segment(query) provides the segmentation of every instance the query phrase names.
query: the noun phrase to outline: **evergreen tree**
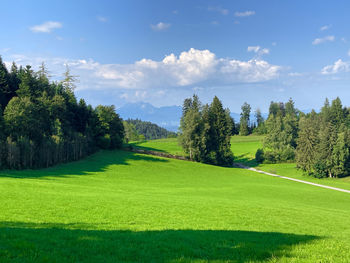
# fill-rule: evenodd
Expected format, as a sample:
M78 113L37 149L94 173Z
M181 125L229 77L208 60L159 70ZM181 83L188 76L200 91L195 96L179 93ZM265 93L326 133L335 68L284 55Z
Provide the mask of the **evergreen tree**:
M201 118L200 110L201 104L197 95L193 95L193 97L185 100L183 106L183 114L180 122L180 126L181 134L179 138L181 144L185 152L189 154L191 160L200 161L201 147L201 136L203 128L203 124Z
M231 125L228 121L228 114L224 109L222 104L220 100L215 96L209 108L210 115L212 116L211 121L211 125L213 128L212 146L216 147L210 152L216 152L216 158L211 160L214 164L223 165L232 165L233 161L233 156L231 150L230 138L231 132Z
M319 123L316 112L312 111L309 115L300 119L300 125L299 123L300 128L299 135L297 142L296 155L296 159L297 167L307 172L312 173L314 169L315 162L319 140L318 134L319 128Z
M62 83L63 88L68 92L71 93L73 93L76 88L76 84L75 84L78 80L78 76L74 75L72 75L70 69L68 65L66 63L66 70L64 74L64 78L61 83Z
M11 94L10 87L10 77L7 69L5 65L2 60L1 55L0 57L0 108L3 110L6 106L8 102L10 99L10 92Z
M251 106L247 103L246 102L242 105L241 109L242 109L240 121L240 130L239 134L242 136L247 136L249 133L249 124L250 118Z
M348 175L349 171L349 146L347 143L347 136L348 136L347 132L339 132L338 137L333 149L332 156L331 155L332 164L329 175L329 177L341 177L345 175Z
M341 101L339 97L337 97L334 101L333 99L330 109L330 119L333 124L336 127L337 131L340 127L343 122L344 124L345 116Z

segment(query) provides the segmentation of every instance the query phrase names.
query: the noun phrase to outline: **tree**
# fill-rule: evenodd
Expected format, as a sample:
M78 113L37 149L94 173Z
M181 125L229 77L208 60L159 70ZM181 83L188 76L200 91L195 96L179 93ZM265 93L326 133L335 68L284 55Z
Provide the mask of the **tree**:
M40 96L43 90L41 85L38 85L39 82L37 80L34 72L31 68L31 66L27 65L25 69L19 74L20 82L18 90L16 92L19 97L27 97L33 99L34 99Z
M300 125L299 137L297 141L296 155L296 159L297 167L311 174L314 170L315 158L317 151L319 140L318 134L319 128L319 124L317 115L315 111L312 111L309 115L300 119Z
M198 96L195 95L191 98L185 99L182 110L183 114L181 118L180 124L180 128L181 134L179 138L181 146L183 147L184 151L190 155L190 159L193 160L199 161L201 160L200 156L201 152L201 137L203 129L203 123L201 119L200 109L201 105Z
M232 131L232 122L233 122L228 109L224 109L220 100L215 96L210 106L208 105L201 106L200 102L197 96L193 96L193 99L185 99L183 106L183 115L181 120L179 141L185 152L189 154L192 160L219 165L231 165L233 161L233 155L230 149L230 138Z
M339 97L337 97L337 98L333 100L331 106L329 110L330 115L330 119L333 124L336 128L338 130L343 122L344 122L345 118L344 110L343 110L341 101Z
M123 121L124 128L125 132L125 137L127 141L127 142L132 141L138 141L140 137L139 133L138 133L134 124L132 123L126 122L128 121Z
M329 177L340 177L348 174L349 170L349 146L347 142L348 140L348 133L346 132L339 132L338 137L333 149L332 156L331 154L332 165L330 170Z
M259 108L255 110L256 126L254 129L254 132L258 134L264 134L268 133L266 131L265 121L263 117Z
M42 115L42 105L33 102L27 97L20 98L15 96L8 104L4 112L4 119L7 131L9 133L13 140L17 140L23 136L35 141L35 142L40 143L42 139L43 135L42 131L45 131L45 116Z
M1 55L0 58L0 107L3 111L7 104L10 99L10 92L11 94L10 87L10 77L7 69L5 65L2 60Z
M250 118L251 106L247 103L246 102L242 105L241 109L242 109L240 121L240 130L239 134L242 136L247 136L249 133L249 122Z
M113 105L111 106L104 106L100 105L96 107L96 111L99 119L101 123L102 130L105 137L110 139L110 149L119 148L122 146L123 140L125 134L124 127L122 121L119 116L115 111L115 107Z
M231 146L230 142L231 134L231 128L232 130L231 123L227 120L229 120L229 116L228 112L224 110L223 106L220 100L215 96L209 108L209 114L211 115L210 124L213 130L212 134L211 143L212 148L209 152L209 156L214 155L215 152L215 158L210 158L211 162L218 165L232 165L233 161L233 155L231 151Z
M78 80L78 76L74 75L71 74L70 69L67 63L66 65L66 70L64 74L64 78L61 82L65 90L71 93L73 93L76 88L76 84L75 84Z

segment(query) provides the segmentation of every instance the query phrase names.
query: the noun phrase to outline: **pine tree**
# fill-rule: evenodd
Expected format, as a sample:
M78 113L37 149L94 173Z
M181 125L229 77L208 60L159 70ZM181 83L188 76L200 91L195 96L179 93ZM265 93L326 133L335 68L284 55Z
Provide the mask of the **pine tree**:
M309 115L300 119L300 123L299 125L300 129L299 134L299 138L297 139L296 158L297 167L311 174L314 170L315 160L315 156L317 152L317 149L319 141L318 135L319 127L319 123L317 115L315 111L312 111Z
M231 126L228 120L227 113L224 109L220 100L215 96L209 108L210 115L212 116L211 121L211 125L213 130L212 144L216 148L212 149L216 152L216 158L212 160L214 164L223 165L231 165L233 161L233 156L231 150L230 138L231 132Z
M7 69L5 65L2 60L1 55L0 58L0 107L3 111L6 106L9 100L10 94L10 77Z
M201 159L201 148L202 144L201 141L201 137L203 130L203 123L201 119L200 108L201 104L197 95L193 95L193 97L185 100L183 106L183 113L180 124L181 135L179 137L180 143L183 147L184 151L190 155L190 159L198 161L202 160Z
M349 170L348 164L349 162L349 145L347 145L347 143L346 132L342 132L340 133L339 133L331 155L332 165L330 170L329 177L340 177L348 174Z
M320 178L330 176L332 173L331 169L333 165L332 155L334 146L336 144L337 136L336 130L334 126L331 122L324 122L324 121L320 123L319 140L314 157L315 158L314 165L315 172L315 176ZM323 117L321 114L321 118Z
M76 90L76 84L74 83L78 82L78 76L74 75L71 74L69 66L66 63L66 70L63 75L64 75L64 78L61 82L63 86L63 87L67 92L74 93L75 88Z
M344 122L345 118L344 110L343 110L341 101L339 97L337 97L337 98L333 100L330 109L330 119L333 124L336 128L338 132L338 130L343 122Z
M242 109L240 121L240 130L239 134L242 136L247 136L249 133L249 124L250 118L251 106L247 103L246 102L242 105L241 109Z

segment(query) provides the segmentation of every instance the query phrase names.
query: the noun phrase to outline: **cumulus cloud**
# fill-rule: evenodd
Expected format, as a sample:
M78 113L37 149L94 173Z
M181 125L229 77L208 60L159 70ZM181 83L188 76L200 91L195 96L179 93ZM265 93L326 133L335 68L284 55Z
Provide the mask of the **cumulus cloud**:
M208 50L199 50L192 48L190 50L182 52L178 55L172 54L165 56L163 60L157 61L145 58L130 64L102 64L91 59L87 60L83 59L72 59L54 58L50 59L38 58L30 58L18 55L11 58L21 65L32 64L36 69L44 60L51 72L64 72L66 63L70 68L73 75L80 75L80 81L77 90L86 90L90 89L105 90L112 89L131 90L162 89L160 90L182 87L191 87L196 86L207 87L225 85L233 85L239 83L252 83L268 81L278 77L283 67L272 65L264 60L257 58L246 61L224 58L218 58L215 54ZM60 76L52 76L58 80ZM139 98L143 93L137 93Z
M321 27L320 30L321 31L325 31L331 28L331 25L325 25Z
M164 31L168 29L171 25L172 24L160 22L158 24L154 25L152 24L151 26L152 30L157 31Z
M221 7L222 6L217 6L215 7L208 7L208 11L213 11L221 13L223 15L227 15L229 14L229 10Z
M325 36L327 37L320 38L316 38L312 43L313 45L317 45L325 42L332 42L336 39L335 38L334 36Z
M250 16L255 15L255 11L245 11L243 12L235 12L235 14L233 14L237 17L246 17Z
M334 74L345 72L349 72L350 70L350 62L345 62L340 59L335 62L333 63L335 64L325 66L321 71L321 73L325 75Z
M61 28L62 28L62 23L53 21L47 21L42 24L31 27L30 28L31 31L37 33L51 33L54 29Z

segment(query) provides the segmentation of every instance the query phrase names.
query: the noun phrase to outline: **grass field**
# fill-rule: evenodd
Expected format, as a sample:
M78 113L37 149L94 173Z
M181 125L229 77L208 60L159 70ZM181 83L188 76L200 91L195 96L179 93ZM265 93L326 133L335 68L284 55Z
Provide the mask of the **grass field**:
M102 151L81 161L36 171L0 171L0 262L350 262L350 194L342 193L287 181L235 168L223 168L203 164L149 156L121 151Z
M350 190L350 177L342 178L333 178L319 179L304 175L302 171L297 169L295 163L269 164L258 164L255 160L255 154L258 148L262 148L263 136L254 136L233 136L231 139L231 149L235 156L235 162L242 163L245 165L253 167L268 172L303 180L345 189ZM176 138L172 138L170 139L162 139L133 143L134 146L139 148L152 150L165 152L178 155L185 155L178 143Z

